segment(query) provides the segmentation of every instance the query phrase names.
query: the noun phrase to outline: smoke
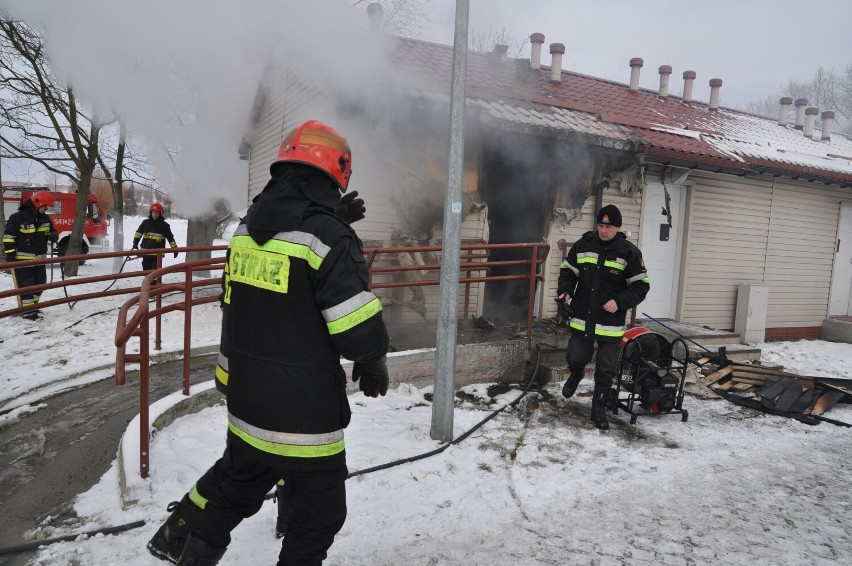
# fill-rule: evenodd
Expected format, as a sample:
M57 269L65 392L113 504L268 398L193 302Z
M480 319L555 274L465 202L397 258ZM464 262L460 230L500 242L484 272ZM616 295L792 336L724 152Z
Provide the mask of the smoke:
M44 31L48 56L57 76L70 85L96 116L121 115L135 140L142 140L157 177L183 214L191 215L205 212L216 198L226 198L235 209L245 207L247 162L239 160L237 151L241 140L247 133L252 105L265 69L283 64L304 75L352 92L370 88L381 75L388 75L375 38L371 39L366 13L341 0L312 2L198 0L177 2L170 0L89 0L85 2L4 0L9 13Z

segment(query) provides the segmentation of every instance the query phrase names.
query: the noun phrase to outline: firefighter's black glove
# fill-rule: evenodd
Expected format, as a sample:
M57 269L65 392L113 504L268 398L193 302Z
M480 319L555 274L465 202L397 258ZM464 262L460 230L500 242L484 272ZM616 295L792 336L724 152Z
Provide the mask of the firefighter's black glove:
M554 300L556 300L558 313L560 317L564 322L568 322L572 318L574 313L571 304L565 302L564 297L558 297Z
M358 198L358 191L353 191L342 196L339 201L338 205L335 210L335 214L345 222L351 224L364 218L366 210L364 199Z
M177 258L179 254L179 252L174 252L173 255L173 257Z
M131 252L133 250L138 250L138 246L137 244L133 244L131 248Z
M352 377L353 382L359 382L359 388L366 396L375 398L386 395L389 384L389 378L386 363L386 358L385 356L374 362L365 363L353 362Z

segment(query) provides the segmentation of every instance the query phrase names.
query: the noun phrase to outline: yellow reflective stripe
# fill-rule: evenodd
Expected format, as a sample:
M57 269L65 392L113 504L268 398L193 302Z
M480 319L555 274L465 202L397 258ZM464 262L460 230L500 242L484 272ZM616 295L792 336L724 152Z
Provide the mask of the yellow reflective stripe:
M331 456L343 452L345 448L345 442L342 438L339 440L328 444L318 445L301 445L285 444L268 441L257 438L238 428L233 423L229 423L228 427L230 431L250 445L259 450L268 453L283 456L301 458L315 458Z
M581 331L585 331L585 323L583 320L579 319L571 319L569 323L570 327Z
M288 293L288 287L290 264L290 258L284 254L267 250L257 246L252 240L253 246L231 245L229 257L229 282L237 282L279 293Z
M377 297L351 313L327 324L330 335L338 334L346 331L369 319L376 314L382 311L381 303Z
M280 233L260 246L248 235L245 226L241 226L231 240L231 245L237 245L248 248L262 249L306 260L313 269L319 269L325 256L330 249L316 237L309 233L293 231Z
M202 510L207 506L208 499L202 496L198 491L196 485L193 485L189 493L189 500Z
M32 227L24 227L22 226L18 231L22 234L31 234L36 232L36 228L34 226Z
M638 281L649 283L649 278L646 273L641 273L637 275L626 280L627 284L629 285Z
M578 256L577 260L578 264L589 263L595 264L599 261L597 257L580 257Z
M217 364L215 372L215 376L217 380L227 387L229 378L229 372Z
M597 335L609 337L620 337L624 335L624 330L616 331L602 330L597 327L596 326L595 333Z
M603 266L613 268L619 270L624 270L626 266L622 263L617 261L606 260Z

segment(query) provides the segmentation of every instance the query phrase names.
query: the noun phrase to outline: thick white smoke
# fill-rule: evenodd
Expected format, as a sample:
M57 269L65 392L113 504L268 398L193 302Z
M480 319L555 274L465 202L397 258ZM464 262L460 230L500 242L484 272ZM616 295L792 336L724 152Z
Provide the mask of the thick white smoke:
M158 179L184 214L204 213L214 198L226 197L236 209L245 205L247 162L238 160L237 148L247 129L252 104L263 70L270 64L281 63L329 82L342 90L368 88L383 71L381 58L368 40L368 20L365 11L341 0L291 2L276 0L197 0L176 2L172 0L89 0L80 3L61 0L4 0L6 9L13 15L44 30L50 60L59 77L71 84L88 107L105 115L116 112L126 118L129 129L150 153ZM171 149L174 162L166 156L165 148Z

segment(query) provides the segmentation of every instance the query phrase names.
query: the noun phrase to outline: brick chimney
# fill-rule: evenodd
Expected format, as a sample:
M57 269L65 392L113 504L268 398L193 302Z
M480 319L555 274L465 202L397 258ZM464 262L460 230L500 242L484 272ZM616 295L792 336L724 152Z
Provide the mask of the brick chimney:
M672 72L672 67L669 65L661 65L658 70L660 75L660 81L658 97L665 100L668 96L669 82L670 76Z
M831 129L833 121L835 115L834 111L827 110L821 114L822 122L822 130L821 139L825 141L830 141L831 133Z
M551 67L551 76L550 78L551 82L561 82L562 58L565 51L565 46L561 43L552 43L550 46L550 52L552 56Z
M723 81L718 78L714 78L709 81L709 85L711 89L710 99L709 104L709 109L712 111L716 111L719 107L720 89L722 85Z
M697 76L696 72L693 70L688 70L683 72L684 86L682 102L690 104L692 100L693 90L693 83Z
M801 130L804 128L805 116L805 109L808 104L808 100L804 98L796 99L794 103L796 107L795 128Z
M632 92L637 92L639 89L639 85L640 71L644 63L643 59L639 57L631 58L629 64L631 68L631 72L629 90Z
M804 136L808 138L812 138L816 117L819 113L819 109L815 107L807 107L805 111L805 115Z
M791 106L793 102L792 97L782 97L780 100L780 107L779 114L778 125L787 127L786 126L788 122L790 105Z
M541 63L541 49L545 39L544 34L536 32L530 35L531 48L530 65L532 69L540 69Z

